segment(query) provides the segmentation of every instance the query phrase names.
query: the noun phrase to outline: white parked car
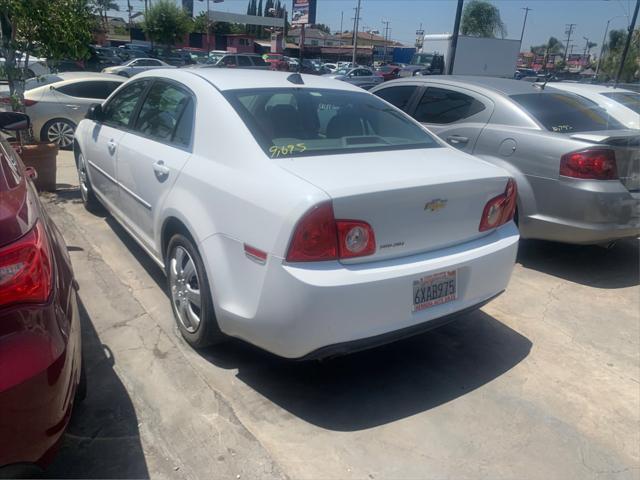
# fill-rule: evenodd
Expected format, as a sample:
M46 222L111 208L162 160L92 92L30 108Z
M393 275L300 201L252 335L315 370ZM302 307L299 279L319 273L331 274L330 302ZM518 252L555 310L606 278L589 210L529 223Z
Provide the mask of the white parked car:
M73 143L73 137L76 126L84 117L91 104L105 100L113 91L126 81L126 78L94 72L64 72L66 73L49 74L31 78L25 81L25 112L29 115L33 132L36 140L43 142L54 142L62 149L70 149ZM0 92L0 110L12 110L12 100L7 89Z
M549 87L579 95L595 103L605 109L609 115L617 120L628 128L635 129L640 129L640 93L628 90L602 85L573 83L565 82L555 82L546 84Z
M143 72L120 88L103 104L92 107L76 131L75 151L83 199L90 209L100 201L166 272L175 318L182 335L194 347L203 347L229 336L241 338L278 355L290 358L324 357L373 346L438 326L460 313L480 307L505 289L513 268L519 236L512 218L515 207L515 184L505 171L450 147L395 107L352 85L315 76L247 70L208 69Z
M322 66L329 70L329 71L333 73L334 72L338 69L337 64L333 63L324 63Z
M135 58L117 66L103 68L102 73L116 74L128 78L143 72L150 70L164 68L177 68L158 59L152 58Z

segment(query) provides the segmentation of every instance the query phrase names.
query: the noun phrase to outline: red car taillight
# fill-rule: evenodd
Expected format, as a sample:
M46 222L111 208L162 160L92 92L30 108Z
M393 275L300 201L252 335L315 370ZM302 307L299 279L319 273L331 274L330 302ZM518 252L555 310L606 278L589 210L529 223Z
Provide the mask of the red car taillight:
M12 103L11 98L9 97L0 97L0 104L11 105ZM28 107L32 106L39 102L33 100L27 99L24 100L24 104L27 108Z
M504 193L490 200L484 208L479 227L480 232L496 228L512 220L516 209L517 189L516 183L513 179L509 179Z
M589 149L583 151L566 154L561 157L560 168L560 175L570 177L582 179L607 180L614 180L618 178L616 160L614 151L609 149Z
M376 250L374 231L368 223L356 220L335 220L332 203L330 201L318 204L306 213L297 224L287 255L287 261L296 262L323 261L359 257L373 254Z
M52 268L50 251L44 228L38 220L31 231L12 244L0 248L0 307L21 303L42 303L47 301L52 287Z

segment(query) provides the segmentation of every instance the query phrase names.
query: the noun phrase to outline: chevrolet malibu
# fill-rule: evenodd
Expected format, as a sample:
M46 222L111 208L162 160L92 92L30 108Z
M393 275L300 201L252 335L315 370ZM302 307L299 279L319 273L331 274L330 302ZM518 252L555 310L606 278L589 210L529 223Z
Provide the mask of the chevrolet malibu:
M103 204L166 273L173 313L183 337L196 349L231 336L240 338L288 359L327 357L374 346L439 326L456 315L479 307L506 289L514 263L519 236L512 219L515 207L515 184L505 171L448 146L400 110L353 85L319 77L285 73L216 69L147 71L124 85L102 104L93 106L76 131L74 148L83 199L89 210Z

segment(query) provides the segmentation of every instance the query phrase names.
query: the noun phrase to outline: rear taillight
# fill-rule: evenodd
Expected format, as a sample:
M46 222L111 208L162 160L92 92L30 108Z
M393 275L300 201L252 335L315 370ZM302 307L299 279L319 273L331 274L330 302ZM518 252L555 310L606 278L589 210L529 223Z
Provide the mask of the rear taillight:
M560 168L560 175L570 177L582 179L607 180L614 180L618 178L616 161L614 151L609 149L589 149L584 151L569 153L561 157Z
M370 255L375 252L375 236L372 228L368 223L356 220L335 220L332 202L324 202L315 206L304 215L296 227L287 255L287 262L298 262L321 261L360 257Z
M21 303L42 303L47 301L52 287L52 276L50 251L44 228L41 223L37 222L31 231L15 242L0 248L0 307Z
M11 105L12 105L12 102L11 97L0 97L0 104ZM28 99L24 99L24 106L29 107L34 105L38 102L33 100Z
M509 179L504 193L490 200L484 208L481 220L479 227L479 231L485 231L496 228L512 220L516 209L517 189L516 183L513 179Z

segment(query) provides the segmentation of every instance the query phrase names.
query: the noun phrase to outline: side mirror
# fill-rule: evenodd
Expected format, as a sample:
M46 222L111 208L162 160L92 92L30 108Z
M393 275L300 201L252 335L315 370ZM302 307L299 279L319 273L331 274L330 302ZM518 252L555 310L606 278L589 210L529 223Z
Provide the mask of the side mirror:
M0 130L6 130L13 131L26 130L30 128L30 117L24 113L16 112L0 112Z
M97 122L101 122L103 120L104 114L100 103L95 103L90 106L85 116L86 119L92 120Z
M27 166L24 171L27 177L29 177L32 181L36 181L38 177L38 176L37 172L35 168L31 166Z

